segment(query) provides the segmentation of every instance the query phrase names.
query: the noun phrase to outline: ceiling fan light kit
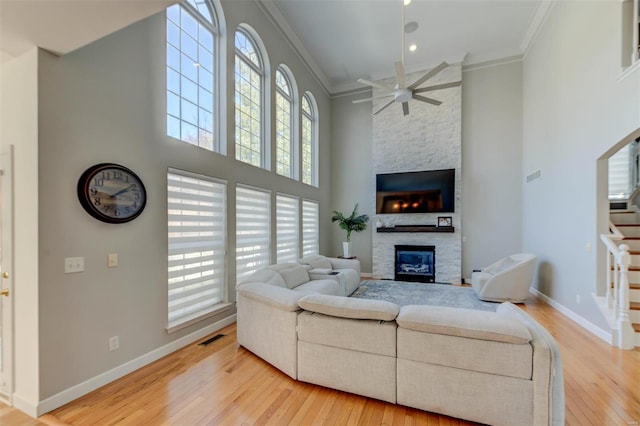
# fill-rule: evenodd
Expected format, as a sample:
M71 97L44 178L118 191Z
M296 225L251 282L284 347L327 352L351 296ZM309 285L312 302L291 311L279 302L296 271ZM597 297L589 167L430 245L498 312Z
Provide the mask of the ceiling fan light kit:
M406 77L404 67L405 32L413 32L406 29L405 22L405 8L411 1L403 0L402 11L402 37L401 56L402 60L395 63L396 83L393 87L380 83L364 79L357 79L358 83L387 92L381 95L365 99L353 100L354 104L392 97L393 99L374 112L373 115L377 115L385 109L394 103L401 103L404 116L409 115L409 100L415 100L437 106L442 105L441 101L420 95L419 93L456 87L461 85L461 81L439 84L426 87L419 87L424 83L435 76L443 70L449 65L444 61L434 68L428 71L409 86L406 83ZM417 23L412 22L409 24L415 24L414 32L417 27Z

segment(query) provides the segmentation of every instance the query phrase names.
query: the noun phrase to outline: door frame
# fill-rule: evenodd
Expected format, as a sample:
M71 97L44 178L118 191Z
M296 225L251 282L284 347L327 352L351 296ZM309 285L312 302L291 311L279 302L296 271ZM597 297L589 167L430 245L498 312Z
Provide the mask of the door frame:
M14 296L13 275L14 271L13 258L13 198L14 178L13 174L14 154L14 148L12 144L7 147L3 147L0 153L0 240L0 288L9 290L8 297L0 296L0 308L2 330L0 330L2 341L0 349L2 362L0 366L0 401L12 406L12 398L14 386L14 365L13 361L14 349L14 302Z

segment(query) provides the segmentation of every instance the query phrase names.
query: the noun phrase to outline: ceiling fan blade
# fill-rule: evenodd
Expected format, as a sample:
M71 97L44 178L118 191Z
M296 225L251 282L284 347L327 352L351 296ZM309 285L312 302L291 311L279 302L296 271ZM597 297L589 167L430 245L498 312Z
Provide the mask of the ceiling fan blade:
M457 82L446 83L423 88L414 89L412 93L419 93L443 89L454 87L461 86L462 82L461 81L457 81Z
M409 107L408 102L403 102L402 105L403 111L403 115L405 116L409 114Z
M412 84L408 87L411 91L412 90L418 87L425 81L431 78L440 72L449 65L448 64L447 62L443 61L443 62L425 74Z
M402 62L395 62L396 76L396 78L399 88L402 89L406 88L406 82L404 72L404 68Z
M361 103L375 100L380 99L392 97L395 95L391 94L387 94L369 98L364 99L360 99L352 101L353 104L357 104Z
M414 94L412 96L413 99L424 102L429 103L433 105L438 106L442 104L442 101L440 101L430 98L425 97L420 95Z
M357 80L358 83L372 87L378 88L384 90L390 91L394 89L393 88L379 83L364 79L361 78Z
M386 104L382 107L373 113L372 115L376 115L391 105L396 101L394 100L392 100Z

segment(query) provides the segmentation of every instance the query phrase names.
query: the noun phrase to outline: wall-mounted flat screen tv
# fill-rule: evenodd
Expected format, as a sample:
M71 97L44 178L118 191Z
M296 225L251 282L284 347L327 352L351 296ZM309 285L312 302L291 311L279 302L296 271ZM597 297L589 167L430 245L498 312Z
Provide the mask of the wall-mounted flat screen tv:
M455 169L446 169L444 170L436 170L398 173L380 174L376 175L376 213L381 214L410 213L453 213L455 201Z

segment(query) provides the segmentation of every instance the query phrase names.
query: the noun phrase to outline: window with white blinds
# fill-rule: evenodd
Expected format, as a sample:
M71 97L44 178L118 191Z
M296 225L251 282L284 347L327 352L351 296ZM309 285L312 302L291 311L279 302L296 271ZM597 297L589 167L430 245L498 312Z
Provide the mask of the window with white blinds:
M277 252L277 263L295 262L298 260L299 228L298 224L299 218L299 198L281 194L277 194L276 198Z
M302 246L303 254L302 252L303 257L312 254L318 254L319 250L319 207L318 202L307 200L302 200L302 232L303 242Z
M271 223L270 204L271 192L242 186L236 186L236 277L238 281L260 268L270 264L270 229Z
M226 301L225 284L226 216L226 183L207 177L173 169L169 169L167 176L168 242L168 330L171 331L186 323L190 323L216 310L216 305Z
M632 168L630 162L631 158L631 145L627 145L621 149L611 157L608 159L609 171L609 199L625 199L629 197L633 189L631 182Z

